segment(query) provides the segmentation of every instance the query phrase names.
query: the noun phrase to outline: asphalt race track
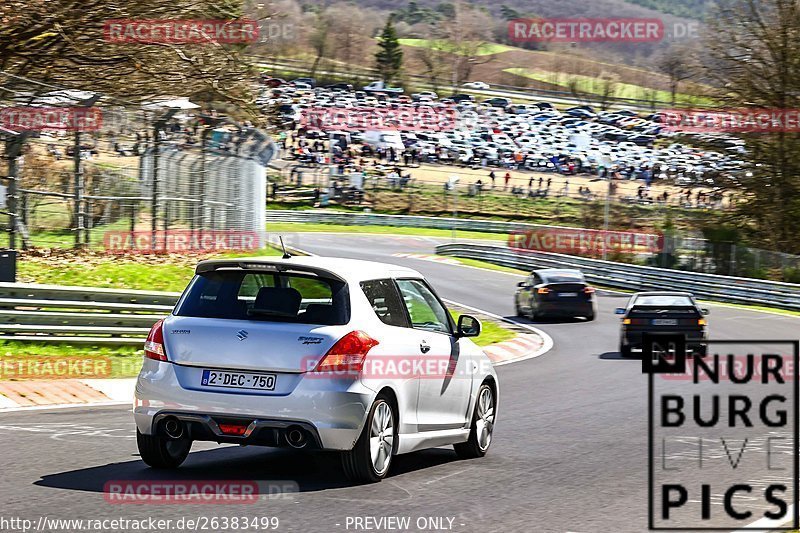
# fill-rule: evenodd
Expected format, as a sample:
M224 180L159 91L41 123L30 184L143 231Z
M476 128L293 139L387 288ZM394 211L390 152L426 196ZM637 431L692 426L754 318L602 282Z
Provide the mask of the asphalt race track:
M541 357L499 367L501 386L499 418L490 455L481 460L458 461L451 449L436 449L398 457L390 478L377 485L349 486L326 457L289 451L196 444L187 462L178 472L166 473L151 470L138 460L132 419L128 407L80 408L7 413L0 416L0 501L4 502L3 515L37 520L44 514L51 518L170 518L279 516L279 531L326 532L356 530L347 517L410 516L413 525L418 518L443 517L452 519L452 530L470 532L641 532L647 530L647 381L638 360L621 360L617 353L619 321L612 311L625 302L625 296L605 293L599 296L599 317L593 322L542 323L536 325L554 338L554 349ZM433 253L434 238L305 234L290 240L293 245L317 254L381 260L415 268L428 277L443 298L504 316L513 316L512 295L520 276L411 258L394 257L398 253ZM297 482L300 492L250 505L115 505L104 501L103 488L107 481L156 479L260 480ZM713 339L797 339L800 319L710 304L710 329Z

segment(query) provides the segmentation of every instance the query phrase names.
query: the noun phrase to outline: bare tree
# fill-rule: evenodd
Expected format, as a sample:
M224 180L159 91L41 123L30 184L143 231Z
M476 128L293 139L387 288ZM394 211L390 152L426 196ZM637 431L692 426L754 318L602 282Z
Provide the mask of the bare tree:
M606 110L608 107L609 101L616 93L619 81L619 74L608 72L602 72L598 77L597 83L599 87L600 104L601 110Z
M438 31L440 38L436 47L439 51L449 53L451 58L451 82L454 88L469 79L475 66L494 60L494 55L484 53L486 47L490 45L492 22L492 18L486 13L457 1L454 5L455 10L454 17L439 24Z
M704 81L718 88L714 98L725 108L760 110L797 110L800 105L800 26L800 4L794 0L734 0L719 4L709 18L708 34L705 40ZM793 253L800 252L800 161L800 137L785 124L777 124L774 131L746 135L747 153L742 155L748 163L748 172L739 177L741 200L737 202L736 221L757 242L773 249Z
M221 100L231 102L250 113L256 114L248 81L256 73L246 59L247 44L220 44L212 39L198 44L168 43L114 42L107 37L107 23L112 20L134 21L187 19L202 20L235 20L245 16L244 8L223 0L139 0L135 3L104 0L64 0L57 2L42 0L6 0L0 7L0 84L6 92L0 96L7 96L16 86L29 84L24 78L33 79L52 86L96 92L127 99L179 94L204 100ZM268 19L271 15L267 8L252 6L247 16Z
M681 82L691 79L693 74L688 57L689 55L689 50L683 47L673 46L669 48L657 59L656 64L660 71L668 77L671 105L675 107L679 86Z
M318 67L321 61L328 51L331 29L332 24L326 9L320 6L316 6L316 9L311 12L310 17L312 18L310 26L309 39L309 43L315 55L315 58L311 68L311 77L315 76Z

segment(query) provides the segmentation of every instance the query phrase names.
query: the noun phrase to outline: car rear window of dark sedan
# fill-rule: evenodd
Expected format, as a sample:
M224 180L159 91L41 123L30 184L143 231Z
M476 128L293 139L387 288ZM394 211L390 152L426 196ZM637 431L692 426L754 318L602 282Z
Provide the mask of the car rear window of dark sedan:
M633 301L634 306L668 307L694 307L695 305L689 297L680 295L647 295L638 297Z
M543 281L546 283L585 283L585 279L581 275L559 274L555 274L553 275L547 275L543 276Z
M240 320L251 320L331 325L342 325L349 322L350 314L349 299L346 284L338 280L298 273L257 272L231 269L208 272L197 275L180 301L175 316Z

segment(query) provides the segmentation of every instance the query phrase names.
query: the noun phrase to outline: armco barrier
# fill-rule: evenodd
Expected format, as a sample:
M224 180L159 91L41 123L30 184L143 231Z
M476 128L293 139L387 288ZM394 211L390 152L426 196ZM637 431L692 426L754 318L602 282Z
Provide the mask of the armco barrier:
M0 340L47 342L64 342L88 344L141 345L151 326L159 319L170 313L180 295L176 293L17 283L0 283Z
M436 247L436 254L480 260L499 265L528 271L541 268L579 268L590 282L612 288L637 291L652 290L687 291L701 298L725 302L749 305L760 305L791 310L800 310L800 285L794 284L665 269L605 261L561 254L515 250L505 246L464 243L442 244Z
M435 217L362 213L353 213L330 210L305 210L301 211L281 210L267 210L267 230L270 231L269 223L308 223L368 226L371 225L397 227L430 228L434 229L468 231L511 235L512 233L546 229L561 232L568 230L579 230L583 228L516 222L460 218ZM693 238L683 238L676 246L683 250L703 249L703 239Z

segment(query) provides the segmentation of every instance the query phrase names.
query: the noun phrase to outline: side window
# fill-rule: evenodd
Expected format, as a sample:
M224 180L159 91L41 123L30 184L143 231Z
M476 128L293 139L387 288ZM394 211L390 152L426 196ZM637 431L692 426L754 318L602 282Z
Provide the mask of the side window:
M542 280L541 278L538 274L534 274L533 277L533 281L532 285L538 285L544 282Z
M374 280L360 283L363 292L378 317L384 324L401 327L407 327L409 326L406 316L406 312L396 288L392 280Z
M419 280L398 280L397 283L414 328L450 334L451 330L447 312L423 282Z

